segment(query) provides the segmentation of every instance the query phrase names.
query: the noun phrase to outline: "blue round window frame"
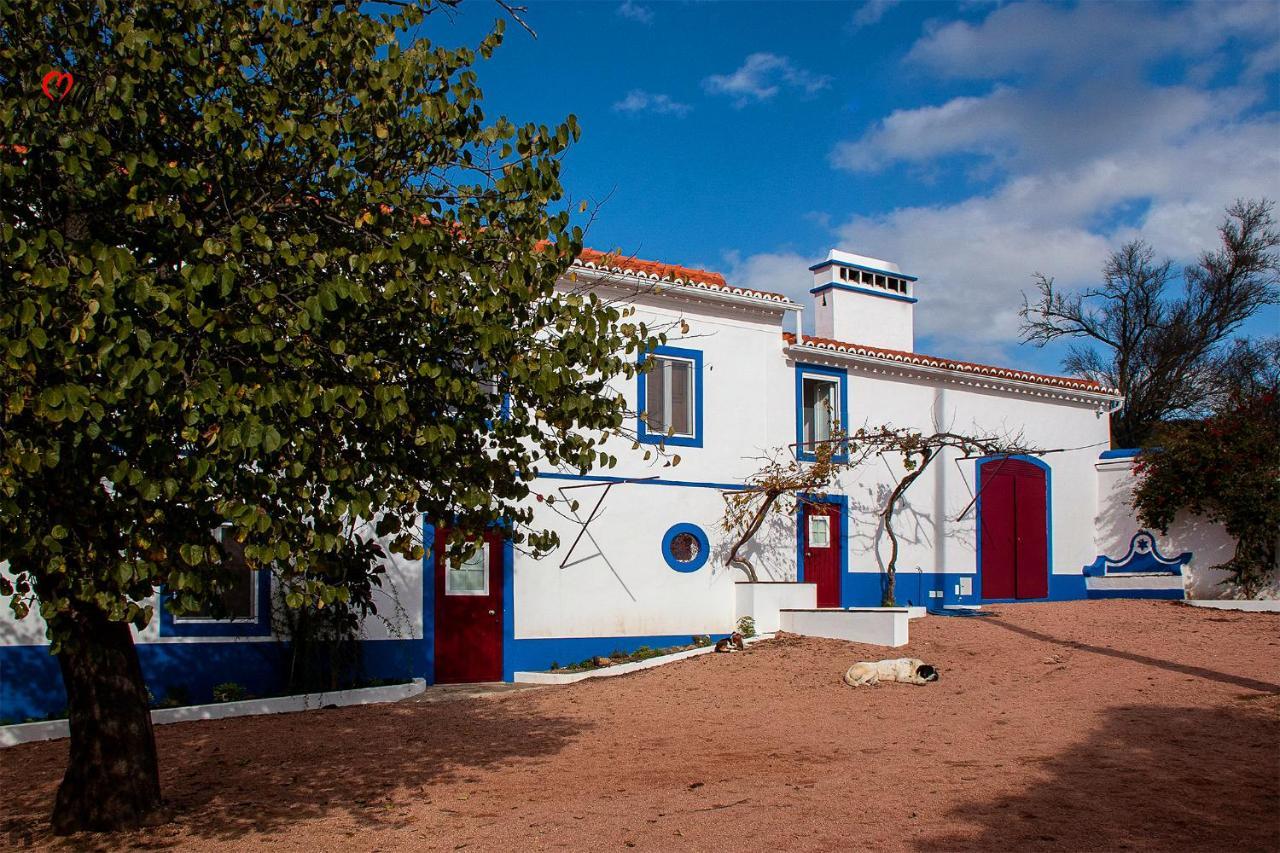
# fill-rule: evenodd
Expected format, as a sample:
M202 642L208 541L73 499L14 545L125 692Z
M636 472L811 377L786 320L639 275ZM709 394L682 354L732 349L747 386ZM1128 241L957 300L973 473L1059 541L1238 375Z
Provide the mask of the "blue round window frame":
M710 547L708 538L704 531L696 525L689 523L679 523L668 529L662 540L662 551L664 558L671 569L683 573L691 573L697 571L705 565L710 555ZM690 534L698 541L698 551L692 560L685 562L678 561L673 553L672 546L675 538L682 533Z

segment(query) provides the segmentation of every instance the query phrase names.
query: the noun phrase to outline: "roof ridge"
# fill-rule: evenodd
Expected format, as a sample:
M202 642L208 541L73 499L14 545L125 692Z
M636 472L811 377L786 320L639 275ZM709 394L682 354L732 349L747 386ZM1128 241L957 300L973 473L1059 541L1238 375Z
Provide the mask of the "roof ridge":
M733 286L728 283L723 274L713 271L623 255L620 251L606 252L584 247L573 263L578 266L605 270L673 284L753 297L779 303L794 304L790 298L780 293Z

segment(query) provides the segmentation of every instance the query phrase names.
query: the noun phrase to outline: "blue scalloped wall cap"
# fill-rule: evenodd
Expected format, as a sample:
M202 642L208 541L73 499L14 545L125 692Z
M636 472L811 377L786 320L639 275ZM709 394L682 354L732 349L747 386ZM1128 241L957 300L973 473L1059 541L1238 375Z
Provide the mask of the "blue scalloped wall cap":
M1088 577L1100 577L1116 575L1151 574L1163 574L1172 575L1181 574L1181 568L1192 559L1192 552L1185 552L1174 558L1168 558L1160 553L1153 534L1145 530L1140 530L1131 538L1127 554L1122 559L1114 559L1101 554L1092 564L1084 567L1084 575Z

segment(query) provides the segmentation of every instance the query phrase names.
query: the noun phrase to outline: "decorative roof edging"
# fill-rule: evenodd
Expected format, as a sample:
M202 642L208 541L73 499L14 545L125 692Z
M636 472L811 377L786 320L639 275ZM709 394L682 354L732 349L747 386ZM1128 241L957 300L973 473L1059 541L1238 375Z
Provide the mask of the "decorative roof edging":
M589 249L585 249L573 263L574 267L621 275L688 288L755 299L780 305L799 307L797 303L782 294L732 286L727 283L721 274L709 271L603 253Z
M783 338L790 348L826 354L836 358L853 358L865 363L898 367L919 372L942 373L957 382L961 376L970 381L960 383L988 387L1011 388L1027 393L1039 391L1042 396L1068 397L1070 392L1085 396L1071 397L1080 401L1094 402L1100 397L1116 400L1123 399L1119 393L1090 380L1053 376L929 356L806 336L801 344L795 344L795 334L783 332ZM1055 394L1044 393L1053 388Z

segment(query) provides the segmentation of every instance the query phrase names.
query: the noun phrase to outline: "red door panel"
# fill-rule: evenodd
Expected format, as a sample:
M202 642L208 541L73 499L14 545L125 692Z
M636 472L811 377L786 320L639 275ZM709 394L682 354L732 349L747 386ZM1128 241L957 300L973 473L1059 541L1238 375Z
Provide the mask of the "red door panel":
M437 683L466 683L500 681L502 677L503 542L500 533L486 535L483 550L472 559L456 567L447 563L445 556L445 531L438 529L434 544L435 581L435 679Z
M1044 472L1036 467L1034 476L1019 474L1016 479L1017 537L1016 597L1022 599L1048 597L1048 553L1046 503L1046 482Z
M1009 459L992 461L983 465L980 481L981 495L980 529L981 533L981 595L989 599L1026 599L1048 597L1047 479L1043 469L1026 461Z
M1001 463L997 461L984 464L982 468L980 501L981 547L981 596L990 599L1015 598L1016 540L1014 478L1005 472Z
M804 505L803 512L804 582L817 584L817 607L841 607L841 550L844 546L841 528L841 514L838 506L829 504Z

